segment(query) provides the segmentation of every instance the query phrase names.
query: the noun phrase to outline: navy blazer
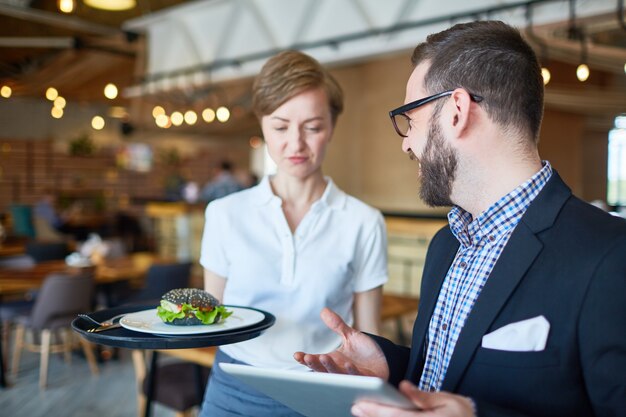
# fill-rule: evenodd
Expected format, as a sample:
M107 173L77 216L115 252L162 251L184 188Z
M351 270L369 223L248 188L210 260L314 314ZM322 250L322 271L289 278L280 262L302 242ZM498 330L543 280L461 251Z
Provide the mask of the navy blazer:
M513 232L466 321L458 339L441 389L474 398L480 416L540 416L553 417L626 416L626 221L608 214L578 199L555 172L528 209ZM385 339L374 337L383 350L390 366L390 381L397 385L403 378L418 383L424 366L423 357L425 337L442 283L460 244L446 226L436 234L429 246L422 281L420 306L413 330L412 349L398 346ZM539 316L544 315L551 325L545 350L536 352L516 352L495 350L481 347L482 336L508 324Z

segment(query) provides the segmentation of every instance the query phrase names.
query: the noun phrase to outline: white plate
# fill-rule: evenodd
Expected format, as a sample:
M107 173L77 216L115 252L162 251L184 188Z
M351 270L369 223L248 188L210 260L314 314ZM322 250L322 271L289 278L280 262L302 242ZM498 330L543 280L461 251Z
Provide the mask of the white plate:
M118 322L125 328L135 331L160 335L187 335L220 332L232 330L252 325L260 322L265 318L264 314L255 310L239 307L233 307L227 306L228 310L234 313L224 320L216 324L206 325L181 326L166 324L158 317L156 308L127 314Z

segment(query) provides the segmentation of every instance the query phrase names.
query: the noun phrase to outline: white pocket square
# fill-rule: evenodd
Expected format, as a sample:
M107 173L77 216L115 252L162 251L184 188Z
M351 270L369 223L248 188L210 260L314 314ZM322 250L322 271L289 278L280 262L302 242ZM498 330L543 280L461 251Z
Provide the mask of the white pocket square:
M482 341L482 347L492 349L507 351L541 351L545 349L546 344L550 327L550 324L545 317L541 315L533 318L509 324L483 336Z

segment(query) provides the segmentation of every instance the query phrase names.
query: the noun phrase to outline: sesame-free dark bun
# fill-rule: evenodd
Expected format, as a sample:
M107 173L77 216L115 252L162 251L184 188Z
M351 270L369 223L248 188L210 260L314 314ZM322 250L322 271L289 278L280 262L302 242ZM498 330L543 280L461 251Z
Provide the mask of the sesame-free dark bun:
M178 288L169 291L162 296L162 299L177 305L188 304L197 309L211 309L220 305L218 300L208 292L195 288ZM193 312L188 312L184 318L177 318L170 322L164 322L167 324L180 326L199 325L203 324L201 320L197 318ZM216 317L215 323L219 321L219 317Z

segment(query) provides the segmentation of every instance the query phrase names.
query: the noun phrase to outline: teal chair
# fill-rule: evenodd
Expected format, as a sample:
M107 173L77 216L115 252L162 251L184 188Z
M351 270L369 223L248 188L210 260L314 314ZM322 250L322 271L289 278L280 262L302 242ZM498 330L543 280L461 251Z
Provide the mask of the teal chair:
M32 207L28 205L13 204L10 208L13 226L13 235L32 238L36 236L33 220Z

